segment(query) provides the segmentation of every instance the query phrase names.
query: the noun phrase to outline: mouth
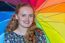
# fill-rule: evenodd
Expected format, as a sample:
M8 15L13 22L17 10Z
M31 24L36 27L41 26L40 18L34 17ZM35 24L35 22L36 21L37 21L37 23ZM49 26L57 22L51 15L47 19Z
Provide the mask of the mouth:
M29 21L22 21L26 24L29 24Z

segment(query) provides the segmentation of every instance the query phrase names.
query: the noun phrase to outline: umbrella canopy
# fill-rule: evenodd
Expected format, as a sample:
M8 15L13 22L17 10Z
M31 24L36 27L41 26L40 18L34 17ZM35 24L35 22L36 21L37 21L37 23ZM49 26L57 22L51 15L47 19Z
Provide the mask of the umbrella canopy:
M14 11L15 10L15 6L9 3L8 3L1 1L0 2L0 9L1 7L0 11Z
M17 4L22 3L30 3L33 7L35 9L36 17L36 25L43 30L46 35L46 37L47 43L65 43L65 31L64 33L65 27L65 7L64 9L65 5L65 0L61 1L63 0L53 0L55 1L51 0L0 0L10 5L11 4L16 6Z
M34 9L37 9L40 5L46 1L47 0L0 0L3 1L8 4L9 4L9 3L16 6L17 5L23 3L28 3L32 5Z
M0 27L1 25L0 30L0 35L5 31L6 27L8 25L8 21L9 22L11 17L14 12L12 12L16 9L12 8L15 7L14 5L10 4L10 5L2 1L0 1L0 9L1 7L0 12ZM11 6L12 6L12 7L11 7Z

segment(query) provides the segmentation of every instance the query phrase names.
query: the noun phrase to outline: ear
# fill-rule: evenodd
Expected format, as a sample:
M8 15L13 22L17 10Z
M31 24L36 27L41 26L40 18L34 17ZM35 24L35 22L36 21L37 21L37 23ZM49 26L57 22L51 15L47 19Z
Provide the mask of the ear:
M17 13L16 15L15 13L15 18L18 19Z

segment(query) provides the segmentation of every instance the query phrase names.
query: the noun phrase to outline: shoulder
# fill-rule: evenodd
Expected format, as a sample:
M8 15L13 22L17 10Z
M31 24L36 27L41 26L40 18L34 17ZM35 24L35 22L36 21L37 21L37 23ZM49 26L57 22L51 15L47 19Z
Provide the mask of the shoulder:
M34 30L36 32L34 33L38 33L41 34L39 35L44 34L43 30L39 28L35 25L33 25L30 30Z
M14 33L12 32L5 32L5 37L10 37L14 36Z
M5 42L8 43L10 43L13 39L14 41L15 35L16 37L15 33L11 32L5 32L4 39Z
M7 32L5 32L4 37L4 42L6 43L10 43L11 41L10 42L11 37L11 33Z
M40 35L45 35L43 31L44 30L39 29L41 28L36 28L35 31L35 33L38 33Z
M46 37L44 31L43 31L39 28L38 27L35 31L35 34L38 41L38 42L42 43L40 42L46 42Z

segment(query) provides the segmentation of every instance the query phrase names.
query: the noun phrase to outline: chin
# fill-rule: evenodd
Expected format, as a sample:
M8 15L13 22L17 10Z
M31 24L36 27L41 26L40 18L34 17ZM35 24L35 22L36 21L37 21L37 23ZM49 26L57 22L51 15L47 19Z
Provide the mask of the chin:
M23 27L28 28L32 25L23 25Z
M33 24L22 24L20 23L21 26L27 28L31 26Z
M28 28L31 26L24 26L22 27Z

